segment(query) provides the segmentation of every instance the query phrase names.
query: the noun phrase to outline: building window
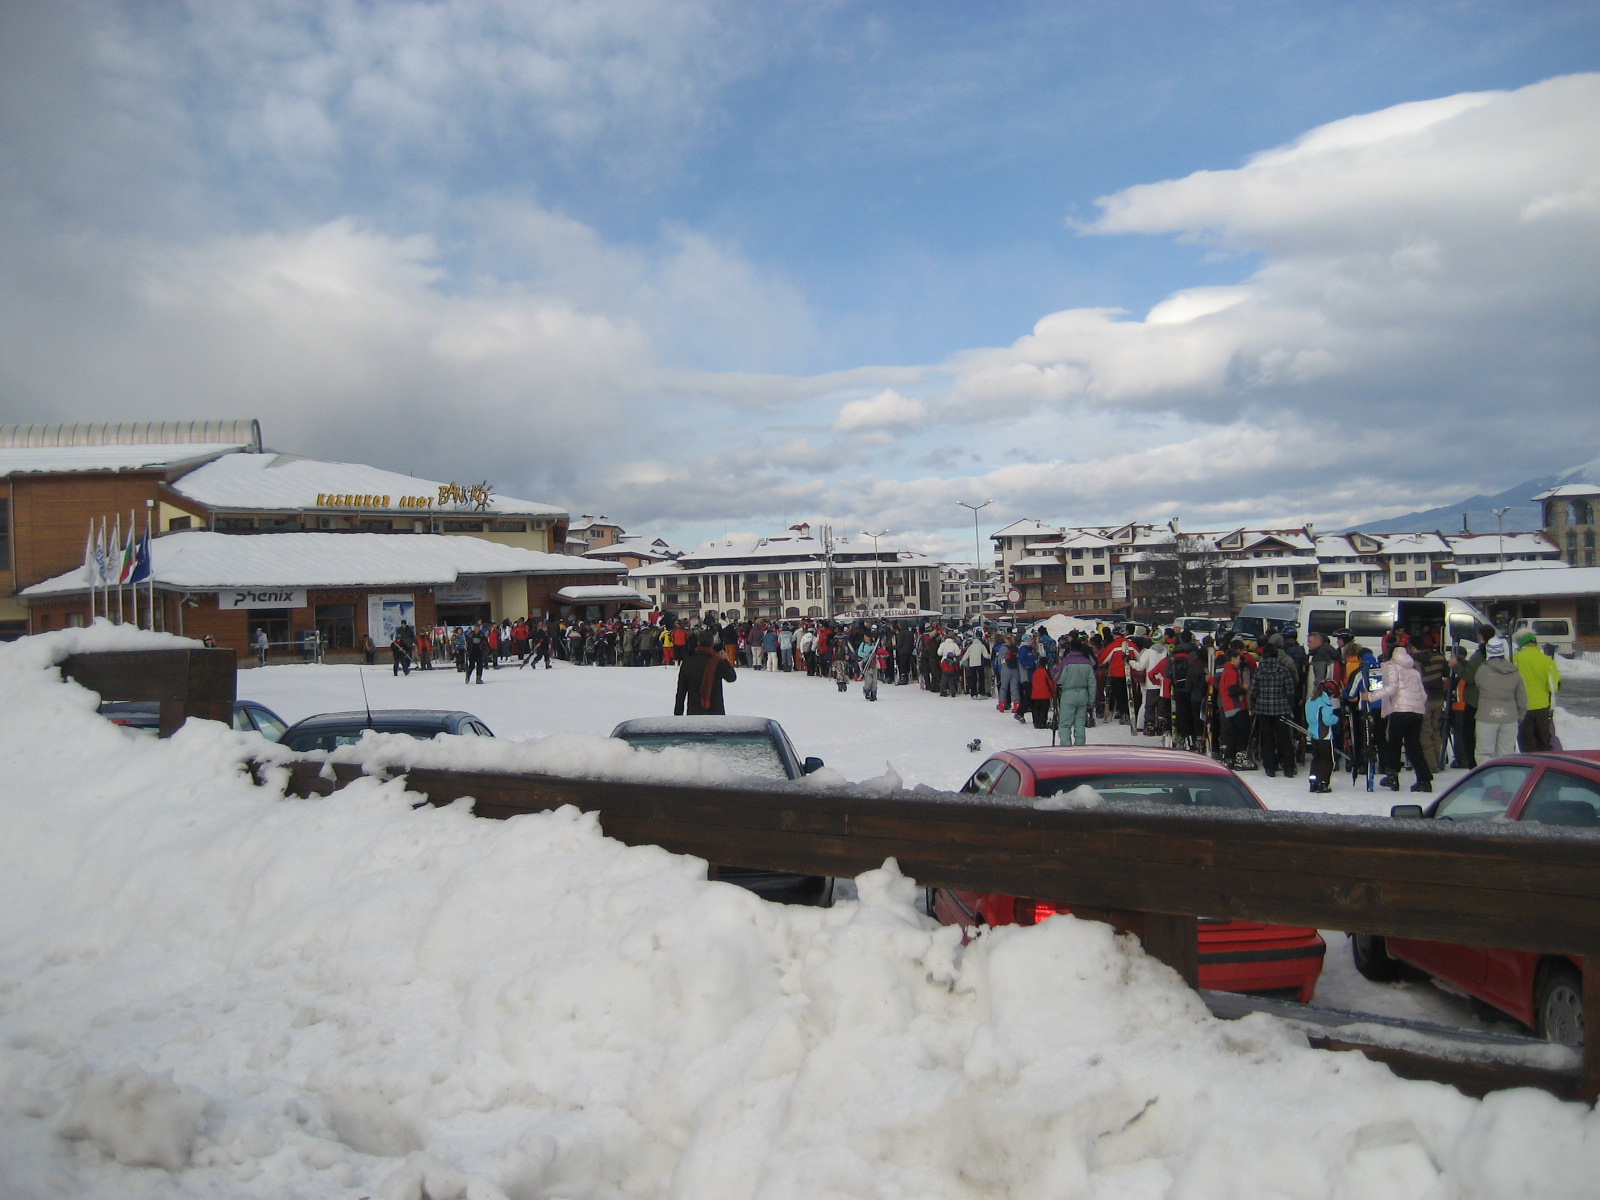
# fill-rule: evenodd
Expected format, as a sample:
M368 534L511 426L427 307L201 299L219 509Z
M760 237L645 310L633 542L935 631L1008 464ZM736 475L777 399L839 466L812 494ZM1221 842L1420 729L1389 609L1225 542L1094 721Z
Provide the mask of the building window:
M492 528L494 532L505 533L515 533L526 532L527 526L525 521L509 521L503 520L494 522Z
M1270 585L1266 584L1258 584L1256 587L1256 594L1260 597L1267 597L1270 593Z
M1588 524L1593 523L1593 513L1590 503L1585 500L1574 500L1568 503L1568 524Z
M1290 585L1286 584L1280 584L1276 586L1278 595L1286 595L1290 593Z
M1071 566L1071 574L1075 577L1081 577L1084 573L1084 568L1081 566Z
M168 530L173 531L188 530L192 528L193 520L192 516L188 515L184 515L170 518L168 522ZM2 499L0 505L5 503Z
M455 520L445 519L443 523L443 528L446 533L459 532L484 532L484 522L480 520L475 521L469 520Z
M1105 571L1104 565L1094 565L1092 573L1095 575L1104 575Z
M215 528L219 531L228 532L235 532L252 531L255 526L254 520L246 517L223 517L216 520Z
M1407 581L1407 572L1403 571L1395 571L1394 576L1395 582L1399 583L1403 583Z

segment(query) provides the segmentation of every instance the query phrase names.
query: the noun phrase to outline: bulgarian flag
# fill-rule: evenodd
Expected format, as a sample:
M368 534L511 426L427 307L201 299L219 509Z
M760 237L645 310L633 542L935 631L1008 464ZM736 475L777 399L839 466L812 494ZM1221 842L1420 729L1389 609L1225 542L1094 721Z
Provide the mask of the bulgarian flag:
M130 526L126 540L121 548L117 581L118 585L132 583L137 559L137 538L134 519L130 515Z

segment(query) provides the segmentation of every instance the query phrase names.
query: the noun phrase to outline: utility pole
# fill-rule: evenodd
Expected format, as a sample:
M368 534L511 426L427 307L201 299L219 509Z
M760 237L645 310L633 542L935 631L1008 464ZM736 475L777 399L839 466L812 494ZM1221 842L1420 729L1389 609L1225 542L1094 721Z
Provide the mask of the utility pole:
M824 577L824 618L830 621L834 618L833 578L833 542L831 525L824 524L821 528L821 541L823 553Z

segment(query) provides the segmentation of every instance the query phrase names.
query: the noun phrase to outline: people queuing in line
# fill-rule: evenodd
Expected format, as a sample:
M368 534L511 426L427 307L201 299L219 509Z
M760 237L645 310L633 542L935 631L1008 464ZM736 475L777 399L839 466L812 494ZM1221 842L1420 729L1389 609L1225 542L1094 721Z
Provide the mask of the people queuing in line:
M1516 650L1486 627L1475 645L1441 646L1442 629L1391 629L1369 648L1350 630L1308 632L1303 647L1293 631L1274 633L1260 646L1172 629L1098 626L1053 640L1041 623L1021 632L982 620L970 625L939 621L795 619L687 620L654 611L599 620L537 616L404 631L392 645L396 673L452 662L470 683L502 665L551 668L555 660L595 667L675 667L703 682L710 658L719 682L740 668L832 680L841 693L858 683L863 700L877 700L880 686L919 688L945 698L993 699L998 712L1053 732L1061 744L1082 745L1098 722L1128 724L1130 734L1215 756L1234 768L1293 778L1305 764L1310 791L1327 792L1341 760L1358 780L1369 759L1383 786L1395 789L1408 768L1422 793L1445 766L1460 770L1512 749L1548 748L1551 740L1551 705L1561 677L1553 661L1525 634Z

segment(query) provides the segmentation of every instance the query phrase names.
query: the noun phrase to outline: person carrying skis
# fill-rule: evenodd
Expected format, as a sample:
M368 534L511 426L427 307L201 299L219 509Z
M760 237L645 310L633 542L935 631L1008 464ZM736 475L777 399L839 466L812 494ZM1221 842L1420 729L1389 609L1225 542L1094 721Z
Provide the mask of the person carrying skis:
M1099 662L1106 669L1108 708L1108 717L1113 715L1119 723L1129 724L1130 697L1128 689L1129 661L1136 649L1125 632L1119 634L1102 649Z
M408 622L402 620L391 641L392 662L392 675L398 676L404 673L408 678L416 645L415 634Z
M1339 710L1334 698L1340 689L1335 680L1325 678L1317 687L1316 694L1306 701L1304 709L1310 753L1309 788L1310 793L1330 793L1334 768L1334 732L1339 723Z
M868 701L876 701L878 697L878 685L881 673L888 667L889 658L887 648L879 642L877 633L869 630L857 650L863 684L863 698Z

